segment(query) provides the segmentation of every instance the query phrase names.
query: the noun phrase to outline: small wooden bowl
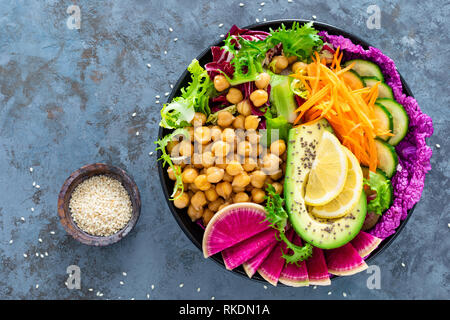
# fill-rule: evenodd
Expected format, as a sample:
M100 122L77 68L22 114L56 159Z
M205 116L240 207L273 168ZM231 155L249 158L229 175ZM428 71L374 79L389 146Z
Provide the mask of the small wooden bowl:
M62 187L58 197L58 213L61 223L66 231L75 239L86 245L99 246L106 246L117 242L127 235L133 228L137 222L140 214L141 204L140 194L136 184L127 174L124 170L107 164L99 163L92 163L84 166L74 172L67 178ZM98 175L105 175L120 181L129 194L132 205L132 217L126 226L115 234L108 236L95 236L87 233L80 229L73 220L69 207L69 203L71 198L72 193L79 184L89 178Z

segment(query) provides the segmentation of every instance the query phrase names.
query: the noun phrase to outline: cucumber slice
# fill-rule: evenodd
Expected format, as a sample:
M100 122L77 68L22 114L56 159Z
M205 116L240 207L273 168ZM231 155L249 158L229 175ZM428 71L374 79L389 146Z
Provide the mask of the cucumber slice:
M357 72L359 76L364 77L375 77L379 80L383 82L384 82L384 78L380 68L378 65L370 61L360 59L356 59L352 60L346 61L344 65L347 66L354 62L356 63L352 69Z
M389 111L393 118L393 132L394 136L391 137L388 141L389 144L395 146L404 138L407 133L409 124L409 118L405 110L402 105L396 102L395 100L386 98L380 98L375 101L383 106Z
M389 111L382 105L378 103L375 103L374 107L374 111L376 119L380 122L380 126L383 130L393 132L393 118ZM385 141L387 141L392 136L386 135L381 135L383 136L379 136L379 138Z
M398 159L397 155L393 146L386 142L382 140L377 138L375 140L375 144L377 149L378 161L377 167L385 173L388 178L392 177L396 171L398 163Z
M366 85L364 81L355 71L351 70L350 70L346 72L342 75L344 82L349 85L352 90L362 89L362 88L366 87Z
M394 99L392 88L385 83L381 82L378 87L378 98L385 98ZM379 80L375 77L363 77L363 79L367 87L373 87Z
M383 171L377 168L376 173L373 173L376 175L376 179L380 179L379 180L388 182L390 187L388 192L387 195L389 198L389 204L388 209L393 203L393 188L392 184L390 180ZM361 167L363 174L364 178L368 179L369 177L369 168L365 167Z

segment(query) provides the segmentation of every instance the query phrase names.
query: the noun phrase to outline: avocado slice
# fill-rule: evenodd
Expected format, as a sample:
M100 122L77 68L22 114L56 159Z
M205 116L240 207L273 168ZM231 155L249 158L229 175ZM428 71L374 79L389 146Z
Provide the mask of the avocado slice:
M360 200L353 210L343 217L336 219L325 219L316 217L309 212L304 200L304 191L311 166L314 160L316 148L319 143L324 130L330 130L330 126L326 120L322 120L318 122L307 126L301 126L294 128L289 131L284 193L286 206L291 224L298 235L304 240L317 247L324 249L330 249L339 247L349 242L358 234L361 229L365 219L367 206L365 193L361 190Z

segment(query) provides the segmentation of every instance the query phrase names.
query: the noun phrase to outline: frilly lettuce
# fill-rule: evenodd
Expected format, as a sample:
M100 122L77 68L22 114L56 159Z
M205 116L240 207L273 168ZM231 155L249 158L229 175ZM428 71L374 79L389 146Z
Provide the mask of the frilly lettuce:
M160 126L172 129L189 126L192 119L193 119L195 112L199 112L210 115L209 98L215 91L213 83L208 75L207 71L199 64L198 60L194 59L189 66L188 70L191 74L192 79L188 86L181 89L181 96L175 98L168 104L164 105L161 111L161 118Z
M392 186L390 180L381 178L378 174L376 174L369 170L369 179L364 179L364 185L368 186L371 190L376 192L376 197L368 202L367 212L372 212L382 216L382 213L388 209L391 204Z

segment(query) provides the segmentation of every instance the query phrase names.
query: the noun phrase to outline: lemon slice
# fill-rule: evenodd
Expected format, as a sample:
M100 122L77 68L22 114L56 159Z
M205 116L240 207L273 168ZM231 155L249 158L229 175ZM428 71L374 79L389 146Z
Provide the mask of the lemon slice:
M311 207L311 213L317 217L330 219L339 218L345 215L354 209L360 198L363 186L363 174L359 162L353 153L345 147L341 146L347 156L348 160L348 172L345 184L343 190L330 202L323 206L319 206Z
M317 148L317 152L316 157L312 165L308 180L306 187L305 198L305 203L312 206L322 206L332 201L343 190L346 180L348 169L348 160L340 142L332 133L325 131Z

